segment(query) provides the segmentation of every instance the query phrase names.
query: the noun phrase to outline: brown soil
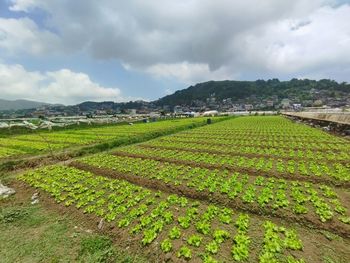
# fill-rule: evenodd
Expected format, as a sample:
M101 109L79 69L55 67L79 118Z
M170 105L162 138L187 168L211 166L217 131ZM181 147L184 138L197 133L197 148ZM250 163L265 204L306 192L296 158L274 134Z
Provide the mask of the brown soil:
M9 163L10 164L8 168L4 168L4 171L11 171L24 169L35 168L35 167L48 165L63 161L68 160L74 157L75 156L71 156L68 152L66 153L62 153L50 155L33 156L25 157L22 159L17 159L13 158L4 160L2 163L3 164ZM12 164L13 161L16 164Z
M168 193L176 194L203 201L210 203L214 202L220 205L230 207L242 211L249 212L253 214L277 217L283 219L288 222L294 223L296 222L306 227L320 229L330 231L346 238L350 238L350 226L348 226L335 220L333 220L323 223L315 216L310 215L298 216L288 211L264 209L264 210L255 205L248 205L237 199L233 200L228 199L226 196L218 193L210 193L207 191L200 192L183 185L179 186L168 184L158 180L150 179L134 175L121 173L108 169L99 168L77 162L72 162L70 166L83 170L108 177L126 180L134 184L151 189L158 190Z
M148 156L140 154L135 154L124 152L113 152L112 154L116 156L123 156L135 158L148 159L177 164L182 165L187 165L193 167L200 167L210 169L229 170L227 171L246 173L256 176L263 176L268 178L273 177L277 178L281 178L289 180L298 181L296 180L314 183L321 183L330 184L336 187L346 188L350 188L350 182L344 182L336 181L326 177L318 177L304 176L297 174L279 173L275 171L272 171L267 174L264 172L249 168L241 168L228 165L200 163L198 162L181 160L171 159L173 158L160 157Z

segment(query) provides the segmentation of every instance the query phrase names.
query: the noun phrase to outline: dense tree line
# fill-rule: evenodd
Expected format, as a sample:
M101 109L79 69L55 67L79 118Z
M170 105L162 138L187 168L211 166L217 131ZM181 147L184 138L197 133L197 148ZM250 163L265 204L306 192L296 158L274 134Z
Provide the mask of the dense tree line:
M293 96L297 96L303 99L307 99L311 89L322 90L327 90L330 94L335 96L337 92L345 92L350 94L350 84L344 83L339 83L333 80L326 79L318 80L320 81L305 79L293 79L289 81L280 81L277 79L272 79L268 80L244 81L233 81L229 80L221 81L211 81L200 83L183 90L178 91L173 94L164 97L155 102L158 105L189 105L191 101L198 100L204 101L213 94L215 94L215 98L219 100L227 98L231 98L233 102L240 99L244 99L253 95L259 98L269 97L274 95L280 98L287 98Z

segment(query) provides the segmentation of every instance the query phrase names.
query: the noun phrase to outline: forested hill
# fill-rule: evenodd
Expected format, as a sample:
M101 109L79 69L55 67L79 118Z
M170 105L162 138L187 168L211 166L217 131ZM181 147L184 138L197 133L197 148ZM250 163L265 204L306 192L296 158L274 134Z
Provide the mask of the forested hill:
M301 100L305 99L309 99L309 95L312 89L326 91L331 96L340 96L345 93L350 94L350 84L345 83L339 83L335 81L326 79L317 81L305 79L303 80L293 79L289 81L280 81L277 79L270 79L272 80L242 81L234 81L230 80L220 81L212 81L200 83L183 90L177 91L173 94L161 98L155 102L158 105L168 105L172 106L179 105L188 105L195 100L205 101L209 97L214 94L215 98L219 100L231 98L233 102L253 96L260 98L267 98L274 95L283 98L297 97Z

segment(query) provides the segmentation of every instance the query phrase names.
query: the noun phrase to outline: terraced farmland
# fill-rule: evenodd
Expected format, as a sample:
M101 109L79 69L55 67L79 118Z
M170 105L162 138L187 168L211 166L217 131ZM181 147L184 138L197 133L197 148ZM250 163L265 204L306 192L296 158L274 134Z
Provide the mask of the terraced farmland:
M115 233L118 237L115 241L118 245L144 255L152 262L265 262L350 262L350 194L348 190L350 183L350 143L345 140L306 126L297 124L278 116L238 117L237 118L166 136L145 142L115 149L109 152L82 157L66 164L54 165L26 172L19 177L22 181L48 194L62 207L75 207L73 211L96 222L103 220L105 232Z
M97 128L83 129L71 129L59 131L45 132L35 132L31 134L17 135L0 137L0 160L12 158L18 158L19 156L32 155L42 153L55 153L55 152L88 145L107 144L117 145L130 140L140 141L144 139L155 137L162 134L166 134L192 126L202 125L207 120L204 118L192 118L188 119L171 120L152 123L140 123L133 125L114 125Z

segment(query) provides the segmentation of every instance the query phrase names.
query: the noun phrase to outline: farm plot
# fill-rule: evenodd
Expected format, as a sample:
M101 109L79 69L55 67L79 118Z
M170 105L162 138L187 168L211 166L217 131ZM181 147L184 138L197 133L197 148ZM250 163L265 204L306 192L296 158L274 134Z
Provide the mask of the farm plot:
M250 157L271 157L288 160L306 160L315 161L315 160L327 162L328 161L340 161L347 164L350 159L350 152L346 151L340 151L336 152L331 150L317 151L309 149L301 150L303 149L296 149L287 150L287 144L284 148L273 147L275 148L238 145L221 143L215 143L215 142L208 144L204 141L196 140L198 141L188 141L165 139L151 142L147 144L143 144L143 147L169 149L187 150L197 152L204 152L217 154L236 155L240 155ZM224 146L232 146L230 147L222 147Z
M319 248L309 240L317 236L321 245L327 241L323 236L297 226L292 227L277 221L239 212L223 206L219 206L173 194L147 189L122 180L111 179L73 168L64 166L51 166L26 173L19 178L34 187L42 190L64 206L75 206L80 213L92 214L98 219L103 218L121 237L121 245L132 237L134 246L142 247L144 251L149 257L150 261L169 260L177 261L181 259L196 262L230 262L234 261L261 262L320 262ZM341 242L335 241L333 245L342 247Z
M183 148L183 144L192 144L187 148L198 148L204 151L210 147L214 147L215 150L221 149L223 153L232 152L241 152L241 154L254 154L254 149L256 154L271 155L274 157L303 159L304 158L322 160L342 160L349 161L350 143L346 140L338 138L323 132L303 125L291 123L290 121L281 118L271 117L267 117L258 124L254 119L255 117L251 117L248 122L245 118L240 118L217 125L213 125L207 129L197 129L196 131L179 133L173 136L169 136L159 141L154 141L155 145L172 146L179 144L179 148ZM312 154L316 149L318 154ZM246 121L251 126L246 126ZM256 129L251 128L257 125ZM242 126L247 128L243 129Z
M29 154L34 154L44 152L54 151L91 144L99 144L111 142L126 141L129 139L142 138L149 138L181 129L191 126L201 125L205 123L205 118L188 118L190 119L171 120L145 124L125 125L106 126L106 127L77 130L70 130L47 132L42 132L30 134L14 136L9 136L5 138L0 138L0 158L17 157L20 155Z
M338 152L349 153L350 149L350 145L347 140L333 136L324 132L309 127L304 125L293 123L286 119L275 117L264 117L264 120L259 117L249 117L249 121L245 118L238 118L234 120L209 127L206 129L198 129L192 132L186 132L165 138L164 141L171 142L192 142L205 143L208 145L219 145L226 144L227 146L238 147L242 146L260 148L273 148L295 150L293 149L308 150L333 151Z
M185 137L183 133L182 135L175 135L170 138L163 138L164 141L191 143L197 143L201 144L206 143L209 145L222 145L236 147L244 146L248 147L265 148L274 148L290 150L310 150L325 151L344 152L348 152L349 148L348 143L333 143L329 142L325 143L321 143L312 141L307 143L303 142L296 142L293 140L288 140L288 144L286 141L280 141L264 139L259 141L251 137L243 141L227 137L213 137L195 136L190 134Z
M235 170L240 171L277 177L303 179L307 181L334 182L334 184L341 183L346 183L350 181L350 169L348 165L341 162L336 162L332 163L317 161L299 161L291 160L287 161L270 157L252 157L222 154L203 152L194 152L190 150L182 150L176 149L172 150L153 147L144 147L141 145L122 148L115 153L117 155L122 155L153 159L157 159L160 155L162 160L170 162L175 159L177 162L182 161L183 163L207 167L212 167L216 168L225 167L231 170Z
M77 213L93 215L97 223L103 218L120 239L117 243L144 254L153 262L167 260L173 261L216 262L350 262L350 194L346 188L350 181L348 152L349 142L303 125L296 124L279 117L245 117L226 121L156 139L136 145L118 148L108 153L102 153L80 158L66 165L49 166L28 172L20 177L24 182L49 194L61 206L74 207ZM312 144L317 144L317 139L324 140L321 158L313 158L302 155L302 145L312 148ZM253 143L253 139L244 135L244 130L258 141L263 137L273 143L252 148L249 152L233 145L240 143ZM300 137L300 149L293 149L294 156L288 146L288 133ZM202 136L203 143L191 143ZM337 150L329 145L337 145ZM216 135L221 138L218 144Z
M290 220L314 225L320 228L334 231L342 235L350 236L350 219L348 211L347 194L342 190L336 190L326 185L272 178L268 178L260 176L254 176L226 170L212 169L160 162L155 160L101 154L82 159L70 165L111 177L121 177L136 183L135 178L140 177L148 179L150 184L158 185L163 184L168 191L193 197L199 196L206 200L214 200L221 204L259 214L275 215Z
M145 158L162 158L165 162L180 161L186 164L217 168L224 167L233 171L254 173L253 174L304 180L312 182L319 182L348 185L350 180L350 143L343 139L335 137L321 131L302 125L293 123L288 120L278 117L246 117L227 121L210 126L165 137L142 144L119 149L116 154ZM288 134L294 134L300 141L289 138ZM245 128L248 135L242 134Z

